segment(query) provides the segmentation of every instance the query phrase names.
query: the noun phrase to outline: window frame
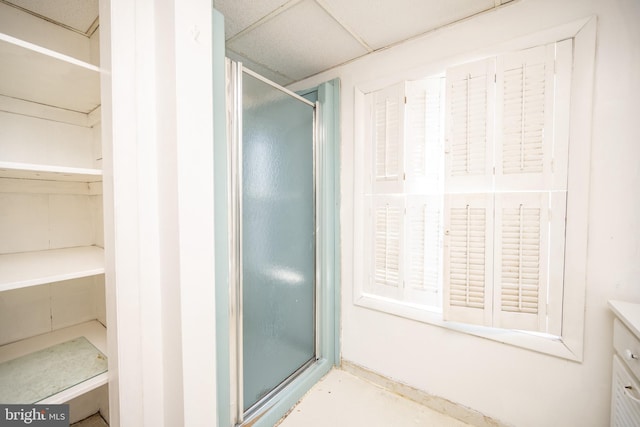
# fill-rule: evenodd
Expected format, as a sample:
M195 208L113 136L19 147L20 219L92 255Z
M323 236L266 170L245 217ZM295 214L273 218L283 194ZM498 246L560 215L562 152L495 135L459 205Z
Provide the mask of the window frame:
M508 52L573 38L573 71L571 81L569 136L569 155L570 159L567 189L568 193L566 217L565 262L561 337L468 324L443 320L441 311L429 310L421 306L375 295L367 292L365 283L367 274L364 270L365 262L363 217L366 205L364 198L365 181L363 156L357 154L365 152L367 126L365 94L382 88L400 80L410 80L416 76L417 70L400 70L391 77L356 84L354 96L354 211L353 247L354 263L354 305L371 309L538 352L578 362L583 361L585 304L588 238L589 182L591 139L591 124L597 24L597 17L593 16L486 48L481 51L459 55L448 60L446 66L453 65ZM438 72L446 67L436 64Z

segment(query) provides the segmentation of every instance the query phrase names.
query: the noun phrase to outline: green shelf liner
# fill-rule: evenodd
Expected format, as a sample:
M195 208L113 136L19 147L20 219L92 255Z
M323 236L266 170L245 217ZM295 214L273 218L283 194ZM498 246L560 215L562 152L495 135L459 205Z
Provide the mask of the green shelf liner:
M59 344L4 362L0 364L0 403L9 404L28 404L35 403L80 383L107 371L107 357L84 337L79 337L72 340Z

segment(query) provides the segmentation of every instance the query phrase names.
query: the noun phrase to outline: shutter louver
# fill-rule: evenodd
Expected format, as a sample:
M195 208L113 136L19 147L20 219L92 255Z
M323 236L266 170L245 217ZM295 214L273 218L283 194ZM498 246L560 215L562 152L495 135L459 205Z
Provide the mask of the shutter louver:
M514 69L504 71L504 97L503 101L504 111L503 122L502 169L504 174L542 172L543 166L544 111L545 88L545 63L528 66L524 65Z
M538 47L498 57L497 68L498 132L496 155L496 188L503 190L544 190L551 184L553 144L553 112L554 80L553 76L554 66L553 45Z
M373 212L374 232L374 271L373 276L374 286L385 286L395 288L400 288L402 281L401 272L402 258L401 254L403 225L403 210L401 201L384 200L383 198L378 198L374 204Z
M549 228L549 200L548 193L509 193L496 195L496 234L495 238L496 252L496 301L494 317L496 327L528 330L546 332L546 300L548 280Z
M445 294L445 306L444 315L446 320L491 325L493 259L492 250L493 246L492 227L492 197L488 194L474 194L472 195L448 195L445 205L445 262L444 266Z
M431 194L441 192L443 159L443 138L444 130L442 125L444 110L444 78L433 78L423 80L406 82L406 106L405 111L406 119L405 142L405 192L414 193Z
M405 299L411 302L434 306L441 306L441 299L439 295L441 275L441 228L442 197L408 196L406 211L406 248L407 266L405 275L406 285L406 292Z
M493 119L494 92L492 91L495 63L494 59L489 59L461 66L448 70L446 79L447 114L446 172L447 186L450 190L468 191L475 189L489 190L492 181Z
M407 235L407 262L408 268L407 281L407 285L412 288L422 289L425 288L428 281L426 267L425 269L427 233L426 226L428 219L427 208L426 204L421 204L407 208L407 227L410 231Z
M426 176L426 165L427 151L426 146L427 112L427 102L432 100L428 99L426 88L418 82L408 82L406 93L406 115L407 119L406 134L407 149L405 154L407 158L407 178L419 178Z
M503 246L501 278L502 282L501 299L501 310L506 311L538 314L540 271L540 217L541 213L539 208L526 208L521 203L520 206L508 209L503 209L502 214L503 218L501 240Z
M450 304L458 306L464 306L476 308L484 308L485 300L485 269L491 267L484 264L486 253L487 212L483 209L468 206L451 209L450 240Z
M375 147L374 158L374 173L375 177L374 192L381 193L397 193L402 191L401 187L403 176L403 140L404 120L403 116L404 106L404 85L398 84L374 93L373 123L374 143Z
M484 174L487 161L486 154L487 137L486 132L487 97L486 86L487 75L477 76L470 75L452 83L452 117L453 129L451 145L451 155L452 161L451 176L470 175L480 175Z

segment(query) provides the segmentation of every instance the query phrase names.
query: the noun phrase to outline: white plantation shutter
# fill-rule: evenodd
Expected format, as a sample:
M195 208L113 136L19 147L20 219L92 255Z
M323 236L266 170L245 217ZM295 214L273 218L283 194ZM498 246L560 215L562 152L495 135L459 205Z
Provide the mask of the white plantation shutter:
M486 325L491 325L492 317L493 247L493 229L492 225L493 203L493 195L488 192L478 194L458 194L445 196L444 271L444 319L454 321Z
M374 151L373 162L374 192L381 193L397 193L402 191L403 171L404 105L404 84L397 84L373 93L373 108L372 115Z
M405 97L406 101L405 108L405 181L404 192L411 193L434 194L442 191L443 155L443 144L444 128L443 124L444 110L444 78L431 78L418 81L412 81L406 82Z
M404 199L400 197L390 197L378 196L373 198L371 213L373 230L372 249L372 268L371 285L375 293L384 296L398 296L403 285L403 265L404 259L402 251L404 244Z
M371 187L367 197L371 209L367 228L372 234L365 238L365 247L371 250L371 274L367 290L377 295L415 304L441 306L441 254L442 212L443 128L444 78L435 78L417 82L403 82L369 94L372 118L369 156L371 168Z
M546 309L548 284L549 240L549 193L511 193L495 194L495 259L496 263L494 296L496 303L494 309L494 326L506 328L546 332Z
M442 252L442 215L443 201L441 196L412 196L407 196L405 226L406 232L405 255L406 253L405 292L404 299L410 302L433 306L440 305L441 295L440 291Z
M492 192L493 172L493 127L495 58L462 65L446 71L446 131L445 154L445 210L443 286L444 295L443 310L444 320L491 326L492 322L493 298L493 198Z
M479 88L473 95L469 81L491 67L473 63L471 72L463 65L447 72L447 147L445 177L446 192L444 269L445 319L504 328L536 331L561 335L562 319L568 135L569 95L572 44L569 40L500 56L496 58L495 97L495 138L482 132L481 119L468 117L482 114L482 109L476 106L474 111L470 98L481 99ZM479 147L484 140L485 165L479 167ZM486 114L486 123L493 123L494 117L489 109ZM493 90L488 88L487 100ZM475 143L475 152L470 148Z
M461 191L490 190L492 179L494 90L495 60L493 58L462 65L446 71L446 124L445 167L446 186L449 191Z
M497 60L496 98L497 110L496 119L497 123L495 159L496 173L496 190L542 190L550 188L552 180L552 166L554 146L554 78L555 44L541 46L514 53L499 56Z

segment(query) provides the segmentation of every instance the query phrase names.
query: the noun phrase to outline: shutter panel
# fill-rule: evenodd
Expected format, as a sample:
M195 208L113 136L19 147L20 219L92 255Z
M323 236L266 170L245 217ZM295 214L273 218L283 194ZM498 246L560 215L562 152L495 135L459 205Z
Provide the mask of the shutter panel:
M492 185L493 154L493 139L494 93L493 88L495 72L495 59L491 59L470 63L447 70L446 83L446 129L445 164L446 188L448 192L489 191Z
M496 90L497 94L496 177L496 189L505 191L524 190L545 190L550 188L552 177L554 87L554 71L555 51L554 44L541 46L514 53L499 56L497 60L497 79Z
M399 297L403 282L402 266L404 261L402 251L404 243L403 235L404 229L404 201L402 197L394 197L374 196L372 210L373 234L373 263L372 288L377 295L395 297Z
M493 246L493 230L492 226L493 198L492 194L456 194L445 196L444 273L443 283L444 295L444 319L454 321L490 326L492 322Z
M443 198L438 196L407 196L406 209L406 243L405 247L406 261L405 279L406 283L404 296L406 301L414 303L432 306L441 306L440 290L442 253L442 220Z
M549 231L548 282L549 286L548 293L547 320L547 333L558 336L562 336L562 324L563 308L565 249L567 191L563 192L553 192L549 193L550 206L549 217Z
M504 193L495 195L495 257L496 261L495 282L495 297L494 327L546 332L546 308L548 283L549 237L549 214L550 210L548 193Z
M409 193L436 194L442 192L443 152L443 146L444 130L443 126L444 110L444 78L431 78L423 80L406 82L406 99L405 112L406 118L405 141L405 182L404 191Z
M373 141L375 146L373 163L374 179L374 193L397 193L402 191L403 175L403 157L404 119L403 115L404 109L404 84L398 84L374 93L373 114Z

